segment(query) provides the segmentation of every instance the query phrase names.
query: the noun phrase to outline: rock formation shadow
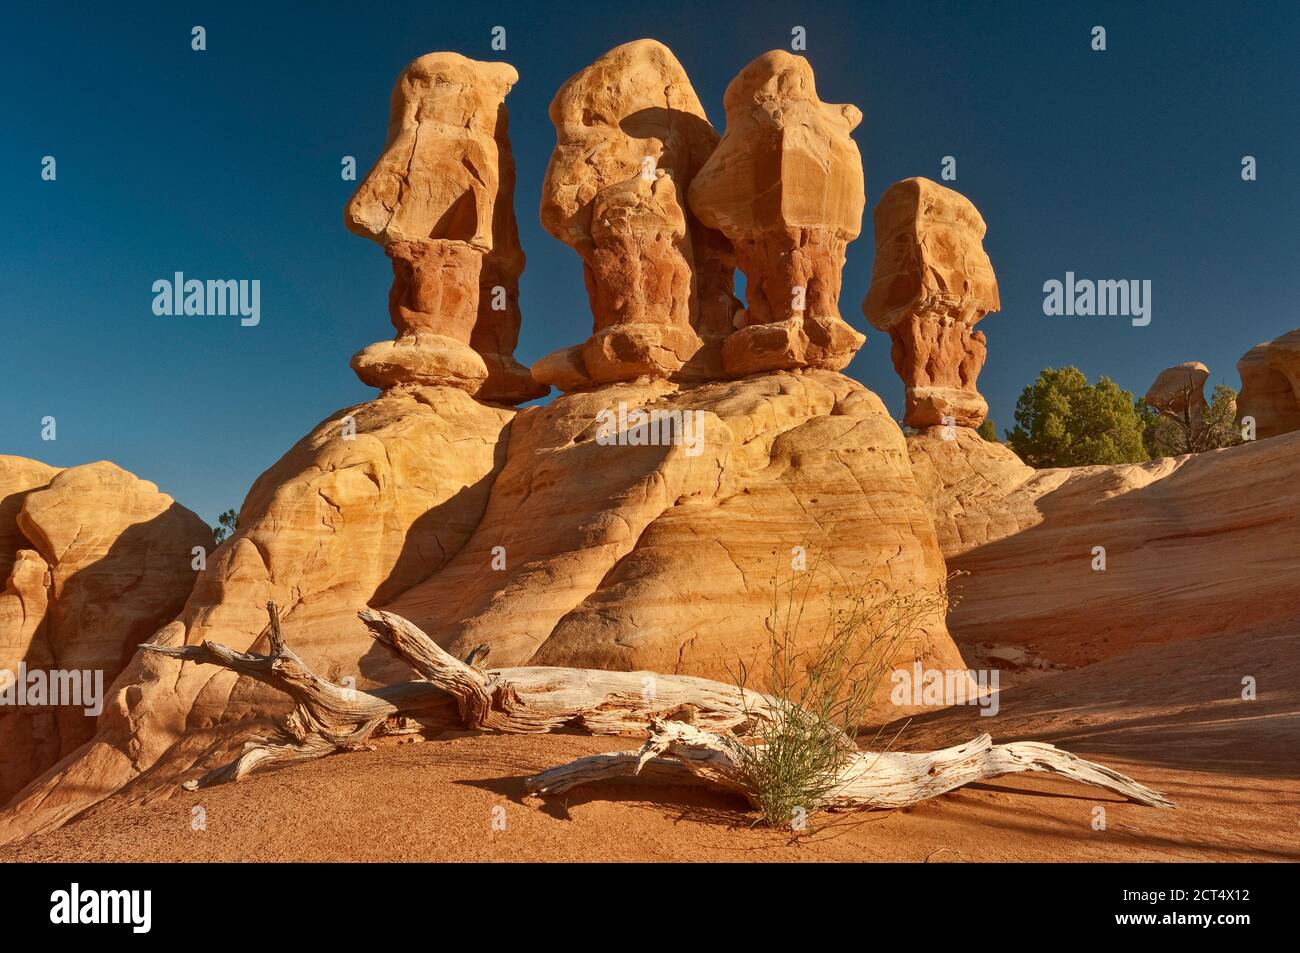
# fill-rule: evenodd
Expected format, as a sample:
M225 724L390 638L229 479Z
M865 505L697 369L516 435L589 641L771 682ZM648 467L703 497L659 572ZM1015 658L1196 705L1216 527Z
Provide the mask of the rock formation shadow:
M183 539L194 519L193 514L175 502L158 516L126 527L100 559L87 564L65 579L20 661L30 670L103 671L101 705L108 707L112 683L135 655L138 644L152 637L160 625L180 613L190 590L178 577L195 576L189 550L157 554L157 541ZM84 714L84 706L30 707L0 709L0 804L6 804L20 789L93 736L98 718ZM142 586L153 586L160 596L141 604L149 607L132 618L122 597ZM159 563L169 567L173 558L177 567L167 572ZM157 578L166 571L170 581ZM142 552L155 558L142 559Z
M1295 756L1295 739L1300 736L1300 627L1288 626L1269 632L1231 632L1224 635L1144 648L1091 665L1004 690L996 717L982 717L978 706L959 706L914 716L903 732L898 743L911 751L956 744L981 731L991 731L998 740L1005 738L1052 743L1089 758L1121 759L1222 776L1235 788L1244 778L1300 778L1300 763ZM1257 699L1243 700L1240 676L1253 673L1261 681ZM900 719L883 731L889 738L903 726Z

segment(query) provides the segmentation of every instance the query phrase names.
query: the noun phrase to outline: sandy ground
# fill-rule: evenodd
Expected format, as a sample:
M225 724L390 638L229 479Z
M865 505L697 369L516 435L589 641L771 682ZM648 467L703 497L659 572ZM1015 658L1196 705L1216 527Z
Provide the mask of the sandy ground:
M365 861L779 860L816 861L1300 860L1300 635L1259 633L1161 646L1004 689L997 717L980 717L976 708L950 709L911 720L896 746L915 751L955 743L987 729L998 740L1044 740L1107 764L1168 795L1179 807L1164 811L1122 802L1114 794L1039 775L1016 775L968 787L906 810L814 817L812 833L798 837L750 826L754 818L737 799L690 788L603 784L546 803L521 797L523 776L585 754L634 747L638 740L576 736L457 736L342 755L142 806L105 801L63 828L0 849L0 860ZM1241 678L1250 675L1259 683L1256 701L1241 700ZM206 830L191 826L194 807L204 808ZM1105 830L1094 830L1094 807L1105 807Z

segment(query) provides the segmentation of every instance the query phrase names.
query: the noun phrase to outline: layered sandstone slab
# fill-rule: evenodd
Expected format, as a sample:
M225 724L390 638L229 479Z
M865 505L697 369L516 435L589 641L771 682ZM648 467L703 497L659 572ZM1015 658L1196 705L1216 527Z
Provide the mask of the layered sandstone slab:
M738 329L724 343L723 365L728 375L739 376L766 370L813 367L836 370L844 368L865 339L844 322L837 307L846 245L860 233L865 197L861 156L850 134L862 120L861 112L852 105L827 104L819 100L811 67L803 58L776 49L753 60L728 86L724 99L727 122L725 134L690 186L689 206L703 224L722 233L735 247L738 265L746 275L746 310L735 317Z
M874 327L891 334L893 366L905 383L905 424L919 429L948 423L960 427L976 427L987 417L987 404L977 389L977 379L986 357L985 335L973 328L986 314L1001 307L997 281L982 242L987 226L974 205L960 194L925 178L909 178L889 187L875 209L876 253L870 288L862 308Z
M1142 644L1181 641L1215 633L1259 630L1300 620L1300 593L1291 582L1300 568L1300 482L1294 478L1300 434L1143 464L1036 470L1026 467L1007 449L959 429L957 440L945 441L933 430L907 440L917 482L929 505L950 570L970 573L960 580L960 602L948 620L958 644L1026 645L1055 664L1081 665L1122 653ZM1224 691L1238 691L1240 675Z
M1237 417L1240 422L1249 417L1255 421L1255 438L1262 439L1300 429L1300 329L1283 335L1273 341L1260 344L1248 351L1237 363L1242 385L1237 401Z
M268 598L282 605L285 637L314 670L335 681L353 676L359 688L411 677L370 641L354 613L368 603L405 614L454 652L487 641L493 666L554 664L727 677L738 661L766 658L773 577L789 579L799 545L820 568L809 602L806 632L819 634L829 587L857 581L904 593L932 587L944 578L943 559L913 479L902 434L876 395L838 373L777 373L689 388L656 378L583 391L517 412L486 406L453 387L396 390L324 422L257 481L240 512L240 528L200 576L182 614L156 636L165 643L216 641L241 650L260 643ZM0 838L56 824L146 772L132 792L150 798L229 752L232 730L281 711L283 699L231 673L153 655L136 658L117 682L96 737L69 762L31 786L0 822ZM930 618L900 651L897 664L964 669L941 618ZM684 425L656 423L657 438L632 423L638 410L662 412ZM885 683L875 712L893 716Z
M666 46L653 40L638 40L612 49L570 79L558 91L549 108L557 139L543 185L540 213L543 227L580 254L594 322L592 338L581 348L581 370L587 380L547 376L552 369L570 366L570 359L546 359L533 367L535 376L564 390L643 377L671 378L691 362L721 365L717 352L738 306L733 296L730 245L695 221L686 206L687 188L719 141L683 68Z
M524 264L513 211L514 171L504 99L519 76L509 64L478 62L454 53L428 53L403 69L393 90L388 140L383 152L346 207L345 222L350 231L383 245L394 266L388 312L397 331L396 345L385 341L359 352L351 363L363 382L384 389L404 384L455 386L472 394L486 388L483 398L510 404L546 393L512 356L519 332L518 279Z
M105 461L60 470L18 457L0 457L0 559L6 580L0 599L0 668L16 675L22 662L28 671L92 672L106 690L144 640L179 610L195 581L193 547L212 548L211 528L151 484ZM0 803L9 799L18 789L92 736L95 722L83 706L47 705L0 709Z

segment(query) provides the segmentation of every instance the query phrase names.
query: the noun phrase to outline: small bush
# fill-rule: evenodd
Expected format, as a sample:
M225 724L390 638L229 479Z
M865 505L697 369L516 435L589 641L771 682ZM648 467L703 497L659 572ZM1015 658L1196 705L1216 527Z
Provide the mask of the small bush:
M774 827L788 827L801 811L805 817L819 810L837 785L837 776L857 751L857 737L883 677L891 670L899 649L929 620L942 617L949 604L947 585L903 594L888 591L883 584L830 591L831 608L822 631L809 639L804 620L816 573L810 568L783 586L773 580L773 607L768 626L770 635L763 692L771 698L773 717L750 714L760 743L748 748L743 767L750 795L759 806L763 821ZM742 663L733 677L740 689L752 688L749 669Z

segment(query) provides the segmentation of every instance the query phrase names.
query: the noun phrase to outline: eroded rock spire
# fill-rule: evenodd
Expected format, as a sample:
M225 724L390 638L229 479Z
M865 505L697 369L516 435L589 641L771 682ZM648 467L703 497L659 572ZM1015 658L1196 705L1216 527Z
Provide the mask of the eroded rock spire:
M414 60L401 72L392 95L388 141L384 151L347 206L344 219L350 231L381 243L393 263L394 278L388 305L397 338L368 346L352 358L352 366L364 383L384 389L405 383L450 385L493 400L516 402L544 393L511 355L518 333L517 281L524 264L512 207L514 177L503 99L519 77L510 64L478 62L454 53L431 53Z
M947 424L975 428L987 417L987 404L975 386L986 357L985 336L973 328L987 313L999 310L1000 302L996 276L981 243L987 227L975 206L962 195L925 178L912 178L893 184L882 197L874 213L876 251L871 285L862 308L873 326L891 335L893 365L905 384L906 407L904 423L917 429Z
M745 272L747 307L723 348L723 366L728 375L737 376L768 370L813 367L841 370L865 340L843 320L837 307L846 245L859 234L865 201L862 159L850 134L863 118L856 106L826 104L818 98L811 66L801 57L777 50L759 56L731 82L723 99L728 123L722 139L691 185L689 205L703 225L719 230L735 247L738 265Z
M536 379L569 390L646 376L665 378L683 372L703 377L720 370L719 348L738 305L732 295L731 250L724 239L695 223L686 206L687 187L719 141L682 66L663 43L642 39L612 49L569 80L558 91L549 108L557 139L543 185L540 215L544 228L580 253L594 323L593 334L584 344L554 352L533 368Z

